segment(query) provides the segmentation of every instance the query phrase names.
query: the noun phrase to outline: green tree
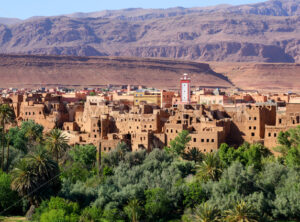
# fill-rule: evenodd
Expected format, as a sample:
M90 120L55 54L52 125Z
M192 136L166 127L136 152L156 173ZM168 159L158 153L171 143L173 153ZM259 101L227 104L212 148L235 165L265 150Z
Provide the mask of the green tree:
M300 165L300 145L298 149L298 147L293 147L289 149L286 155L284 161L285 159L285 164L290 167L299 167Z
M27 163L29 163L34 172L42 181L46 181L58 176L59 174L59 170L58 166L56 162L52 160L47 151L41 147L34 152L30 153L24 158Z
M95 146L93 145L83 145L79 146L77 145L69 151L69 155L72 157L73 161L79 163L84 167L90 170L91 168L95 166L96 158L97 151Z
M37 199L34 192L35 190L39 185L39 180L37 176L33 170L31 165L24 159L22 159L17 166L13 169L12 174L12 182L11 186L12 190L17 191L20 196L27 197L28 200L31 205L36 205L35 199Z
M0 170L0 212L4 211L3 214L15 213L19 211L17 208L20 208L20 204L16 204L14 207L10 208L12 206L16 203L18 202L18 195L14 190L13 192L10 186L11 184L11 177L10 175L5 173Z
M170 203L168 198L166 194L166 191L160 188L153 188L145 191L146 201L145 208L145 212L150 221L155 221L168 217L168 213L170 210Z
M64 199L59 197L51 197L50 201L45 204L47 206L43 206L42 212L38 212L40 213L40 218L34 217L39 220L37 221L46 222L75 222L79 221L79 217L80 209L78 204Z
M274 193L276 194L275 199L272 203L274 204L272 211L274 217L283 219L287 220L291 220L300 221L300 213L299 215L300 209L300 173L298 169L293 168L285 167L281 177L276 181L275 189Z
M1 134L2 138L1 140L2 146L2 151L1 166L3 171L4 169L4 162L5 144L6 146L5 137L6 130L5 128L6 124L13 123L15 119L15 115L14 111L10 106L6 104L2 104L1 106L0 104L0 126L2 130ZM9 157L9 147L8 145L7 156L7 161Z
M241 202L235 204L235 205L232 209L225 211L226 219L227 221L232 222L256 222L258 221L258 217L257 214L252 206L243 201L239 201Z
M43 133L44 127L41 125L35 123L35 122L31 120L29 121L23 121L20 127L16 127L10 128L9 133L10 140L10 144L15 148L22 151L26 154L35 146L39 144L43 141Z
M76 183L78 181L85 181L95 173L95 171L93 171L78 162L67 161L61 168L62 173L61 174L61 178L64 179L70 180L72 183Z
M179 133L177 137L173 140L170 141L170 147L166 148L167 150L168 151L176 155L182 155L184 153L185 149L189 142L190 142L191 138L189 135L189 132L187 130L183 130L183 131Z
M281 145L273 149L278 152L279 152L285 157L290 149L293 147L296 148L300 146L300 126L296 126L298 127L287 130L289 131L284 132L280 132L278 136L278 143Z
M114 167L118 166L120 162L124 160L125 157L129 150L127 144L123 142L120 142L115 149L111 151L107 154L104 156L103 156L102 160L103 164L110 167Z
M218 152L219 157L222 162L224 166L228 167L235 161L239 159L240 159L239 154L240 153L236 152L236 149L232 147L229 147L226 143L222 143L224 144L221 144L219 149Z
M59 169L57 163L52 160L47 153L43 150L39 150L35 152L37 153L30 154L24 157L19 163L12 171L12 179L11 188L19 193L20 196L26 197L29 201L31 205L39 205L41 199L47 196L52 195L51 191L55 193L59 190L59 179L58 177L59 173Z
M192 183L187 184L187 187L184 193L184 198L185 196L184 202L185 206L190 207L194 207L201 204L206 200L206 196L207 196L200 183L196 182L192 182Z
M199 165L197 170L196 177L201 180L208 181L206 180L211 180L215 181L219 179L219 178L222 174L222 164L217 154L215 153L210 153L206 155L204 161Z
M61 130L57 129L53 129L47 134L46 139L46 146L49 151L54 155L52 156L56 159L57 163L59 159L60 154L61 156L63 152L66 151L69 146L68 145L68 140Z
M127 215L131 222L138 222L140 217L141 217L142 213L142 209L140 201L136 199L133 199L128 202L127 206L124 207L124 211Z
M182 154L183 159L189 160L190 161L201 162L203 160L204 156L204 154L198 149L194 147L193 148Z
M103 222L103 210L99 209L101 208L91 207L86 207L82 212L79 219L79 222Z
M216 222L221 221L220 218L220 214L219 210L215 207L207 204L208 203L204 203L202 204L197 206L188 217L191 221L204 222Z

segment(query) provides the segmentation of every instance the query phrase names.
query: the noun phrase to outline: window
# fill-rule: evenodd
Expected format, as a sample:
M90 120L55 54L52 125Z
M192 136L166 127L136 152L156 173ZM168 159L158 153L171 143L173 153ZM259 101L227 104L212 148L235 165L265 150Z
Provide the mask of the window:
M214 142L214 139L212 139L211 142Z
M40 110L39 114L41 115L42 113Z
M171 128L171 133L173 133L173 130Z
M256 126L254 126L254 130L256 130Z
M97 135L94 135L94 138L97 138Z
M204 139L201 139L201 142L204 142Z
M282 119L279 119L279 124L283 123L282 122Z
M150 125L149 128L152 128L152 125Z
M166 132L168 133L169 131L167 128Z
M249 117L249 120L251 120L251 117Z
M250 125L249 127L250 131L252 128Z
M104 151L106 151L106 147L104 147Z
M193 138L193 142L196 142L196 138Z
M278 134L274 133L274 137L278 136L276 135Z
M271 133L268 133L268 136L271 137Z
M255 118L254 116L254 120L257 120L256 116Z
M255 135L255 133L251 133L251 136L254 137Z
M208 142L209 142L209 139L205 140Z
M109 147L109 151L111 151L111 147Z

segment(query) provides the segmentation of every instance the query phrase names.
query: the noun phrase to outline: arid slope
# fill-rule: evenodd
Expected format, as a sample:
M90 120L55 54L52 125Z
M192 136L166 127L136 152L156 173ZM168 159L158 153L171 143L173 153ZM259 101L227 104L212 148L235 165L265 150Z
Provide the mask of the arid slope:
M210 63L210 67L216 72L221 73L225 76L235 85L243 89L267 91L280 92L295 91L300 92L300 64L275 63L220 63L214 62Z
M182 74L186 72L190 74L193 79L193 85L221 87L228 87L232 86L225 76L216 73L211 70L208 64L192 62L173 60L144 59L134 58L102 57L82 57L60 56L32 56L10 55L0 55L0 87L21 87L54 86L61 85L74 87L75 86L95 86L111 84L118 84L123 85L127 84L144 85L162 88L177 88L179 79L181 78Z
M151 87L166 88L178 88L180 78L183 73L189 73L192 78L192 84L195 86L210 87L238 87L242 89L276 91L299 91L300 87L300 64L239 63L201 63L178 60L162 59L127 58L123 57L86 57L64 56L46 56L24 55L0 55L0 87L17 87L21 88L45 86L68 86L72 87L97 86L110 84L127 85L125 84L144 85Z

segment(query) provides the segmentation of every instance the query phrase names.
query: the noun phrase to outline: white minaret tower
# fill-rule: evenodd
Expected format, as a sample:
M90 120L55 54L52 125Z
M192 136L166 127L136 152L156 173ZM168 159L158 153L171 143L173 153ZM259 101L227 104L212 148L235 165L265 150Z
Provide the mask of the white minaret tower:
M190 103L190 87L191 79L187 76L189 75L185 73L184 75L183 73L183 78L181 78L180 85L180 91L181 99L181 103L188 104Z

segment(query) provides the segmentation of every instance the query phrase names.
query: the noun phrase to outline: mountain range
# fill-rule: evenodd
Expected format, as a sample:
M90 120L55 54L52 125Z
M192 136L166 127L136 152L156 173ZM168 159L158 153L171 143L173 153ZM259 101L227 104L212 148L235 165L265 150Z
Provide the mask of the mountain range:
M0 18L0 53L7 54L71 55L76 56L114 56L167 58L200 61L245 62L292 63L300 63L300 0L272 0L256 4L235 6L227 5L221 5L213 7L195 8L145 9L134 8L121 10L86 13L78 13L49 17L33 17L25 20Z

